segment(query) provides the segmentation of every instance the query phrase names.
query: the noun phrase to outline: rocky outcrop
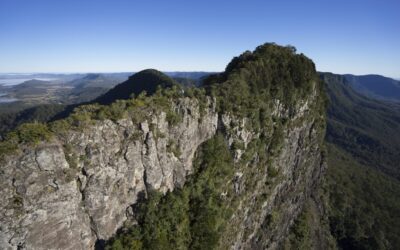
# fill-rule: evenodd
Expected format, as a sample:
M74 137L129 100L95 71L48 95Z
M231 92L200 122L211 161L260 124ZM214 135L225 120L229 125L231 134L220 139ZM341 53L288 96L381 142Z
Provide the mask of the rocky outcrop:
M172 103L168 112L161 106L148 107L146 116L138 121L131 109L124 118L99 120L93 120L79 129L70 129L47 142L42 142L35 146L21 146L19 153L7 157L1 167L0 178L0 194L3 200L0 206L0 249L93 249L96 242L109 239L123 226L135 222L134 206L152 190L164 193L183 186L193 170L193 161L201 144L219 132L232 153L234 174L220 177L224 182L216 195L230 210L218 237L218 244L221 248L242 249L273 249L278 248L324 170L324 161L322 146L325 129L325 116L321 85L316 81L314 64L302 55L297 55L293 49L267 44L234 59L228 67L229 71L214 78L224 83L212 83L212 77L206 85L210 94L192 93L176 90L164 93L169 97L157 99L164 105L166 100ZM143 107L145 102L140 97L112 107L125 107L134 103Z
M56 138L50 143L43 143L34 148L25 148L23 153L8 157L5 165L1 166L0 185L0 194L3 201L0 205L1 222L0 239L0 249L92 249L97 240L108 239L122 226L132 212L131 205L135 203L141 193L145 194L147 189L154 189L166 192L184 184L186 176L191 172L194 153L200 144L214 135L216 131L218 118L214 104L210 99L204 114L200 114L199 106L195 99L184 98L176 101L173 108L182 118L180 123L172 126L167 123L165 111L148 116L153 118L136 124L129 119L124 119L114 122L110 120L100 121L82 131L69 131L65 138Z

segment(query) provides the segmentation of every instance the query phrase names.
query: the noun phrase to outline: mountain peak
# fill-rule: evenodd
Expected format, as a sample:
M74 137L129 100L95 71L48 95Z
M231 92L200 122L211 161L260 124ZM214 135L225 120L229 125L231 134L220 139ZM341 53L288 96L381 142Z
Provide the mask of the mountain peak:
M233 58L227 66L225 72L210 76L203 81L204 86L216 84L221 84L230 85L230 88L242 88L241 94L244 94L243 90L248 89L250 94L258 93L275 88L284 86L285 91L290 92L289 89L300 88L307 88L312 87L313 82L317 79L315 65L312 60L308 58L303 54L297 54L294 46L280 46L273 43L266 43L258 47L253 51L246 51L240 55ZM287 95L280 98L288 100Z
M163 73L162 72L155 69L149 68L150 69L145 69L134 74L129 77L129 78L133 78L143 75L155 75L153 76L157 75L161 77L165 76L169 77Z
M152 94L156 92L158 86L165 88L171 87L177 83L174 80L163 73L157 70L153 69L147 69L130 76L128 80L116 86L112 89L103 95L93 101L102 104L109 104L119 99L129 99L132 94L137 95L145 91L148 94Z

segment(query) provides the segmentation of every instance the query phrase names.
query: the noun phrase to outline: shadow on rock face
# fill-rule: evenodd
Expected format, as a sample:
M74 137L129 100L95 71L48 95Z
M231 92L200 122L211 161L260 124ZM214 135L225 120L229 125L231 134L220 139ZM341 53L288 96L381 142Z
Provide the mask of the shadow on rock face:
M97 250L104 250L105 248L106 243L105 240L101 239L96 241L94 249Z

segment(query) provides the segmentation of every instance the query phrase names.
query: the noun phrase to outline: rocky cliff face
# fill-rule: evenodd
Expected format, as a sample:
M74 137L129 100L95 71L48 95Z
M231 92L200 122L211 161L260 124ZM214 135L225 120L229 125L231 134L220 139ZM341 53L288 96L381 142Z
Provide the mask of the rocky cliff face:
M324 161L321 148L325 122L320 95L322 91L317 81L310 81L310 89L289 105L278 95L265 100L269 111L264 115L268 122L262 124L263 128L256 128L249 118L234 111L218 108L219 100L212 96L200 101L195 97L178 97L172 99L171 109L182 118L177 122L168 122L168 114L164 111L149 113L140 123L130 117L114 120L107 119L93 121L82 130L69 130L61 136L54 136L50 141L28 146L21 145L18 152L5 158L1 166L0 181L0 195L2 199L0 206L0 249L93 249L96 241L109 239L120 228L134 221L135 213L132 206L140 201L150 189L165 193L185 185L187 178L193 171L192 163L201 144L211 138L218 132L222 133L232 151L234 175L228 182L220 198L232 203L232 215L226 223L218 244L221 248L244 249L277 248L283 239L324 169Z
M137 202L138 194L150 188L166 192L184 184L186 175L191 172L192 160L197 147L215 134L217 127L217 114L211 100L204 115L200 116L198 103L187 98L178 100L174 109L182 115L182 122L174 126L169 126L164 112L138 124L134 124L131 120L125 119L114 122L107 120L99 122L82 131L70 131L65 138L55 138L49 143L42 143L35 148L26 148L23 153L7 158L7 162L2 168L0 193L4 202L0 206L1 220L0 249L16 249L20 247L28 249L92 249L97 240L111 237L132 212L129 206Z
M299 103L292 113L290 119L287 110L281 108L279 102L275 102L272 114L277 117L290 120L284 127L281 134L271 132L271 136L280 141L279 146L269 145L269 159L267 164L260 164L260 156L257 152L248 159L242 159L236 160L236 172L233 185L239 204L235 210L221 238L220 246L229 246L233 249L274 249L279 248L294 220L301 211L303 204L317 184L326 167L325 160L322 153L321 140L323 133L323 121L322 117L312 115L318 103L318 92L314 91L307 99ZM260 140L260 135L239 131L232 134L245 142L245 152L250 149L250 142Z

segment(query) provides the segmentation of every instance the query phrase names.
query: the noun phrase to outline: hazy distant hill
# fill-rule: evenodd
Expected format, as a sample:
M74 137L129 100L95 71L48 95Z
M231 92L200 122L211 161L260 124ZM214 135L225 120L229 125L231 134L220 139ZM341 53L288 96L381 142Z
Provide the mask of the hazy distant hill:
M163 72L167 75L173 78L181 78L192 79L198 81L207 76L217 73L218 72L205 72L199 71L201 72L195 71L193 72Z
M110 88L116 85L119 81L119 79L103 75L104 74L98 74L90 73L81 78L75 79L66 83L68 85L74 86L76 88L84 88L95 87L106 88Z
M52 81L47 81L35 79L31 79L33 80L24 81L23 83L16 85L12 88L17 89L18 89L30 87L40 87L47 86L52 83L50 82Z
M49 81L45 81L33 79L11 87L11 91L8 91L14 96L18 98L21 98L28 95L40 95L46 93L48 88L53 84Z
M344 75L346 79L349 83L355 90L368 96L380 99L383 99L395 101L400 101L400 81L379 75L365 75L359 76L348 74Z
M86 76L67 82L66 85L72 87L71 91L65 93L65 99L68 100L68 103L77 103L90 101L94 99L103 94L116 85L120 82L121 78L115 78L110 76L106 76L102 74L87 74Z
M43 104L60 103L62 102L62 95L70 89L58 81L46 81L42 80L32 79L23 82L19 84L7 86L0 86L0 92L6 97L15 99L14 102L0 104L0 113L6 113L18 111L28 108Z
M194 71L196 72L164 72L164 73L172 78L176 81L185 86L198 86L198 87L202 85L204 79L211 75L218 73L216 72L200 72Z

